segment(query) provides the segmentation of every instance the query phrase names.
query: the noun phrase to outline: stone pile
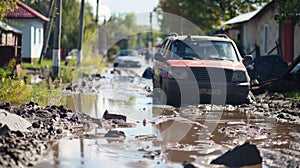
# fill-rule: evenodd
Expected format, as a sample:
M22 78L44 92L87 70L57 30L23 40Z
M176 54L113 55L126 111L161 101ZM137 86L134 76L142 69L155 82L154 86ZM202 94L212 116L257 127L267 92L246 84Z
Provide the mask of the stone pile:
M50 146L52 142L63 137L68 132L74 133L78 128L83 130L89 128L92 123L96 126L100 127L102 122L98 119L92 118L82 113L72 111L63 106L50 106L42 107L32 101L30 103L21 105L20 107L15 107L7 103L0 105L1 112L0 125L0 167L25 167L34 166L38 160ZM3 124L5 120L9 120L9 116L13 116L16 114L19 118L12 120L12 125L18 125L17 129L10 128L7 124ZM31 125L26 125L18 121L26 119Z

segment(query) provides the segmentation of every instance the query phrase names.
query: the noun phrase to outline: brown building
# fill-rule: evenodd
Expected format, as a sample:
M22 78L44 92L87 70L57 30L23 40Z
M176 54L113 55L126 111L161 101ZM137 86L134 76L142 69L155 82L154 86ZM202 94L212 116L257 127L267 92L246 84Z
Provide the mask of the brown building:
M293 61L296 57L300 55L300 27L295 25L294 38L294 48L291 43L292 34L291 23L288 21L284 21L280 23L277 21L277 17L279 14L279 7L275 0L274 0L267 4L259 10L252 12L240 15L229 20L225 22L224 26L228 28L227 32L230 37L239 41L242 45L244 54L251 54L255 57L263 55L277 54L281 56L288 62Z

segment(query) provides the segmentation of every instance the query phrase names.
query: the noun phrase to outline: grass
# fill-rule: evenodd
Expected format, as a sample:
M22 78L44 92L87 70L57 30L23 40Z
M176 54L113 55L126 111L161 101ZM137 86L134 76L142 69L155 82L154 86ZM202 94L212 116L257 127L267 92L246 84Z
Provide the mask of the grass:
M27 68L43 68L47 67L51 68L52 66L52 60L46 59L41 62L41 64L38 63L38 59L36 60L32 63L28 63L24 62L21 63L21 67L26 69Z
M292 91L294 92L290 92L284 93L284 95L285 97L290 98L296 100L300 100L300 91Z
M42 82L37 84L34 84L30 85L31 89L30 95L23 101L28 102L30 101L38 103L38 104L43 106L50 105L61 105L61 100L60 89L62 88L54 88L54 86L50 86L50 88L49 90L45 81ZM51 89L52 88L54 89Z
M14 105L19 105L27 98L28 98L32 91L31 87L28 84L27 86L23 80L8 78L1 77L0 88L1 88L0 93L0 102L3 103L8 102Z

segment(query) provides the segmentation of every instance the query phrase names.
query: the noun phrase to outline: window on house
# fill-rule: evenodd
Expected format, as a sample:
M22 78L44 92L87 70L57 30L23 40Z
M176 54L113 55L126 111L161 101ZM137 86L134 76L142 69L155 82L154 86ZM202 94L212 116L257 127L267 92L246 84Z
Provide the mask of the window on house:
M244 49L247 53L249 48L247 47L249 46L248 43L248 38L249 40L248 33L248 28L246 25L244 28L243 37L243 41Z
M36 40L37 36L36 38L37 34L37 31L35 26L34 28L34 32L33 33L34 37L33 38L34 44L36 44Z
M39 32L39 44L43 43L42 42L42 29L40 27Z
M263 50L265 54L268 53L268 25L266 25L268 24L264 25L264 46Z

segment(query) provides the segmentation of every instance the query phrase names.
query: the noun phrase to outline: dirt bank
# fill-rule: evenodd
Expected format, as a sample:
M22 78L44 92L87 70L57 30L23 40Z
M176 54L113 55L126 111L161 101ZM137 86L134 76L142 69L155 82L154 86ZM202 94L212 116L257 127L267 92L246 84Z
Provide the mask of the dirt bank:
M258 95L255 97L255 101L254 102L250 104L246 104L242 105L240 109L250 114L273 118L281 122L287 122L291 123L300 124L300 101L284 97L284 95L280 93L263 93L265 94Z
M96 127L101 125L101 121L98 119L92 118L84 114L70 110L63 106L52 106L42 107L35 103L31 102L30 103L21 105L20 107L14 107L7 103L0 105L2 120L6 121L10 120L9 116L13 116L16 118L11 121L13 126L18 126L11 128L6 124L0 123L0 151L1 155L0 162L0 167L26 167L33 166L43 154L51 145L51 141L58 139L69 133L73 133L91 128L91 126ZM24 122L18 122L23 119L27 120L31 125L24 124Z

